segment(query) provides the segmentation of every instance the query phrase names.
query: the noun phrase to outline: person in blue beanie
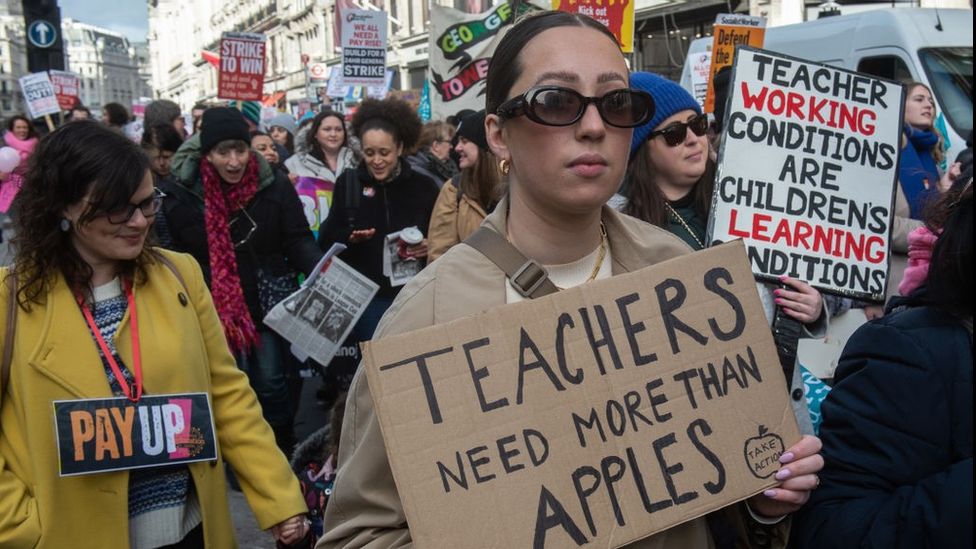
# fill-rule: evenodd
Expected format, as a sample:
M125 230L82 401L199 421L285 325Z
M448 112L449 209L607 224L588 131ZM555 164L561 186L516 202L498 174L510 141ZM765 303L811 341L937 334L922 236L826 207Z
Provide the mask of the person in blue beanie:
M706 231L712 199L716 165L709 157L708 120L696 100L678 84L653 73L637 72L630 75L631 88L651 93L656 106L655 115L646 123L634 129L623 212L668 230L697 251L708 247ZM771 323L777 307L803 326L802 337L823 338L826 332L827 316L821 293L804 281L784 276L779 280L785 287L779 288L767 284L757 283L765 314ZM793 399L792 403L802 432L812 434L814 430L805 399ZM800 368L796 368L791 387L803 387Z

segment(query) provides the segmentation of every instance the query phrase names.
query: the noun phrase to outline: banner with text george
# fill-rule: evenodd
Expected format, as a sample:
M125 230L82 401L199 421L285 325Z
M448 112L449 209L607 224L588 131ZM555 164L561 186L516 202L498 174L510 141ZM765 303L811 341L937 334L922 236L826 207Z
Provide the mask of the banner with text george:
M510 4L503 2L482 13L470 14L435 4L431 4L429 42L429 79L432 118L443 119L465 109L480 110L485 108L485 82L489 61L499 40L514 21L515 15Z

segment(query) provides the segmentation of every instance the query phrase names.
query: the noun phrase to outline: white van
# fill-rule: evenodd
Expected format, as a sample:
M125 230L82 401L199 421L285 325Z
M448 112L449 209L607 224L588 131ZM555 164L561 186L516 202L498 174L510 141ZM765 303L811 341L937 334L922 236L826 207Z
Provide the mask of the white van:
M765 35L764 49L903 82L918 81L925 83L934 91L940 116L944 116L949 150L946 158L953 159L962 150L973 129L972 89L973 85L973 11L964 9L886 8L820 19L792 25L768 28ZM691 92L691 62L697 54L711 49L712 37L694 40L689 49L679 84Z

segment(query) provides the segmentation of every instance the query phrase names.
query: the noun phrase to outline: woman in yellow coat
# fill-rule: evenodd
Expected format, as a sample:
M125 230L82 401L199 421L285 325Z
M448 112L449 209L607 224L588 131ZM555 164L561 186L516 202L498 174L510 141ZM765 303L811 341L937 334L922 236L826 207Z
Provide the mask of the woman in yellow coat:
M287 544L305 537L307 526L300 489L274 439L244 374L237 369L197 263L190 256L152 250L144 244L161 199L149 172L147 159L134 143L92 122L77 122L58 129L40 144L16 205L17 238L14 267L2 271L0 333L7 334L2 347L10 366L0 395L0 547L235 547L236 543L229 513L222 457L231 463L260 526ZM162 419L163 424L188 435L178 447L166 437L169 464L150 466L145 448L155 426L159 444L159 423L151 413L141 438L135 434L144 411L163 395L188 401L193 393L211 410L212 427L195 407L191 430L191 416L178 414L182 421ZM55 420L57 405L76 410L95 405L85 399L113 399L112 405L133 415L106 415L87 425L71 416L74 437L66 438L65 424ZM210 459L195 461L189 448L213 448ZM67 477L67 461L89 473ZM123 457L144 452L138 467ZM128 428L131 438L118 437Z

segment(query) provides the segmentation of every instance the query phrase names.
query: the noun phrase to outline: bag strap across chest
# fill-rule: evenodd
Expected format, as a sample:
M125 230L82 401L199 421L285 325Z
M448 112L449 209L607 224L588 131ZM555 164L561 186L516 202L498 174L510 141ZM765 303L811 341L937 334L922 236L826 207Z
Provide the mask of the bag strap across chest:
M550 279L544 267L533 259L527 258L505 238L495 231L485 226L481 227L463 242L476 249L491 261L506 274L513 288L524 298L532 299L555 293L558 289Z

